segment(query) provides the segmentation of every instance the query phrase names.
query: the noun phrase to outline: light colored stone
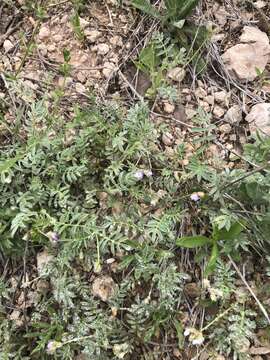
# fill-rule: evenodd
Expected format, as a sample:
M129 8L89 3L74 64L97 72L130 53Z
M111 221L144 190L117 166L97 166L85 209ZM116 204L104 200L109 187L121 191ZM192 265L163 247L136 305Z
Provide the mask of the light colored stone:
M173 144L174 140L174 138L172 134L168 132L164 133L162 135L162 142L165 144L163 145L170 146Z
M89 26L89 22L83 18L80 17L79 19L80 25L81 28L84 29L88 26Z
M175 110L175 105L168 102L165 102L163 106L164 110L167 114L172 114Z
M56 48L55 44L51 44L49 45L48 45L47 49L49 52L53 52L57 49Z
M270 136L270 103L262 103L256 105L252 107L251 112L247 115L246 120L246 121L250 123L250 129L251 133L256 133L256 131L260 131L264 134L268 136Z
M187 95L189 95L191 92L192 91L188 88L183 88L182 90L182 94Z
M39 37L40 40L44 40L50 37L50 29L46 26L45 25L41 27L39 33L38 37Z
M61 34L55 34L53 37L54 41L59 42L60 42L64 39L63 38Z
M78 82L77 84L76 82L75 88L76 92L81 93L85 93L86 89L84 85Z
M221 106L216 105L213 110L213 114L218 118L220 119L221 118L224 116L225 112L224 108L220 107Z
M45 43L41 43L39 44L38 45L38 49L39 51L42 56L46 56L48 51L47 46Z
M232 129L230 125L228 124L224 124L219 127L220 132L224 134L228 134L230 133Z
M241 80L252 81L259 75L257 70L264 71L270 57L270 51L269 40L267 34L255 27L245 26L243 32L242 36L240 38L241 44L238 44L230 48L223 54L222 58L227 69L231 73Z
M267 4L265 1L259 0L255 2L254 5L257 9L261 9L265 7Z
M206 98L207 94L206 90L204 88L200 87L195 90L195 95L197 98L201 98L202 99Z
M78 81L84 83L87 79L87 72L85 71L79 71L76 76Z
M110 276L100 276L95 279L92 286L92 294L95 296L99 297L101 300L105 302L109 300L114 294L116 290L117 286L114 281Z
M115 36L114 36L111 38L110 38L109 42L110 40L110 44L114 45L112 46L117 46L121 47L123 46L123 42L121 37L117 35Z
M222 27L225 25L228 19L228 15L229 15L224 6L219 6L217 10L214 13L214 15L219 25Z
M102 33L100 31L94 30L90 30L86 29L84 32L85 35L87 39L90 43L94 43L101 37Z
M210 105L214 105L214 103L215 99L213 95L208 95L207 97L206 95L205 101Z
M202 80L198 80L197 83L197 87L204 88L205 86L204 82Z
M186 107L185 109L185 113L188 120L189 120L196 116L197 115L197 111L196 110L192 108Z
M217 42L221 41L225 38L226 34L224 33L220 33L216 34L212 34L214 35L211 37L211 42Z
M105 43L100 43L102 44L98 44L97 47L97 51L99 55L106 55L110 50L110 49L109 45Z
M105 62L104 65L104 67L102 71L103 75L108 79L109 79L115 70L115 66L114 64L109 62Z
M261 90L267 93L270 93L270 84L268 83L267 83L263 85Z
M184 69L180 67L176 67L176 68L169 70L167 74L168 78L169 78L174 81L179 82L181 82L185 77L186 73Z
M201 100L200 101L199 99L198 104L205 112L210 112L210 107L208 103L208 102Z
M268 52L269 50L269 39L266 33L261 31L259 28L251 26L245 26L243 30L243 32L240 38L241 43L245 43L249 44L251 43L262 44L267 48L268 46Z
M175 155L175 150L170 146L165 146L165 153L166 157L171 158L173 158Z
M234 105L229 109L225 115L224 120L232 124L236 124L240 122L242 119L242 108L238 105Z
M228 96L228 93L226 91L222 90L223 91L215 92L214 94L214 98L216 102L221 103L225 103Z
M12 50L14 46L12 42L10 40L6 39L3 44L3 47L5 51L5 53L7 53L11 50Z

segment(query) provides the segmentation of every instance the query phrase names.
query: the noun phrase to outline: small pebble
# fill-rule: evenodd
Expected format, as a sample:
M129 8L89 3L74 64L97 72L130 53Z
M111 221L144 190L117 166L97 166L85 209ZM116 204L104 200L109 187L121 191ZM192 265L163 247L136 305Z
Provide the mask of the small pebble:
M192 119L195 115L196 117L197 111L195 109L191 108L187 108L189 107L185 108L185 113L188 120Z
M168 114L172 114L175 110L175 105L168 102L165 102L163 107L165 112Z
M214 97L216 102L221 103L225 103L226 99L228 95L226 91L222 91L214 93Z
M218 118L219 118L219 119L223 117L225 113L225 111L222 107L218 106L215 106L213 110L213 114Z
M206 95L205 101L210 105L214 105L214 96L212 95L208 95L207 97Z
M163 145L170 146L173 144L174 140L174 138L171 133L167 132L163 134L162 135L162 142L165 144Z
M236 124L240 122L242 119L242 110L240 106L238 105L234 105L228 110L224 118L224 120L232 124Z
M220 126L219 129L221 133L228 134L230 133L232 129L230 125L228 124L224 124Z
M104 65L104 67L102 71L103 75L108 79L110 78L113 73L115 69L115 65L114 64L109 62L105 62Z
M207 94L207 92L203 89L205 88L199 87L201 88L197 88L195 91L195 95L197 98L201 98L202 99L206 98Z
M186 74L185 70L184 69L180 67L177 67L168 71L167 76L171 79L176 82L181 82L184 78Z
M85 86L82 84L78 82L78 84L77 82L75 86L76 92L80 93L84 93L86 90Z
M105 43L101 44L98 44L97 47L97 51L99 55L105 55L110 51L110 47Z
M87 40L91 43L95 43L101 36L101 32L96 30L85 30L84 33L86 37Z
M42 40L46 39L50 37L50 29L48 27L44 26L43 25L40 29L39 34L38 36L40 40Z
M3 45L5 52L6 53L7 53L11 50L12 50L14 46L12 42L11 41L7 39L7 40L4 41Z

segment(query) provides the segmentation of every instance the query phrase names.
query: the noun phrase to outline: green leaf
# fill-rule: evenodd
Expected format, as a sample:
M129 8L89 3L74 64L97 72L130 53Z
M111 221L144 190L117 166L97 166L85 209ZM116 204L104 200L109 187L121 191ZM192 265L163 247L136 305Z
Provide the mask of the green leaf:
M265 194L266 194L267 189L257 182L249 182L251 183L246 183L245 186L248 197L254 201L254 202L259 203L263 202Z
M188 248L193 248L200 247L205 245L212 244L212 240L207 237L198 235L195 236L183 237L176 240L176 245L181 247Z
M215 269L217 261L219 254L218 245L217 247L217 242L214 242L213 245L210 258L206 267L205 272L205 276L207 276L212 273Z
M146 14L151 16L160 20L162 20L162 17L160 13L150 4L148 0L133 0L131 4L136 8L142 11Z
M183 19L190 15L190 14L194 8L198 5L199 1L200 0L183 0L181 1L177 0L173 0L177 3L178 13L177 15L179 19Z
M178 340L178 345L179 349L183 349L184 345L184 331L183 326L181 322L175 319L173 321L177 334Z
M68 61L69 63L71 59L71 55L69 50L65 48L64 47L63 52L64 61L68 63Z
M120 264L119 263L119 268L122 269L126 269L133 261L135 257L133 256L135 255L126 255L128 256L124 256Z
M165 0L165 4L168 13L167 18L170 18L185 19L197 5L199 1L200 0Z
M149 74L150 73L154 72L158 64L158 60L155 49L153 44L151 44L145 48L140 52L139 59L136 63L137 67L142 71Z
M0 162L0 174L1 172L5 172L7 171L15 165L17 161L21 159L22 156L18 155L16 157L3 161Z
M229 230L227 230L224 228L220 230L217 230L216 234L216 239L219 240L232 240L236 238L243 230L244 229L244 225L239 223L240 222L237 222L232 225L231 226Z

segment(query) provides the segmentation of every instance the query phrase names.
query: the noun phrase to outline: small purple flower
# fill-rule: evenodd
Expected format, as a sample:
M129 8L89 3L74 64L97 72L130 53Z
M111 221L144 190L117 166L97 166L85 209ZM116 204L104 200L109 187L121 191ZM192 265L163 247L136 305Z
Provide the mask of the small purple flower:
M47 345L47 353L49 354L53 354L54 350L54 341L49 341Z
M142 180L144 176L144 172L140 170L138 172L137 170L134 174L134 177L138 180Z
M59 242L60 238L58 233L51 231L47 233L47 236L53 245L55 245Z
M57 349L61 347L63 344L60 342L54 340L50 340L47 345L46 352L47 350L47 353L51 355L55 353Z
M199 197L198 193L193 193L192 195L191 193L190 199L195 202L201 201L200 200L200 195Z

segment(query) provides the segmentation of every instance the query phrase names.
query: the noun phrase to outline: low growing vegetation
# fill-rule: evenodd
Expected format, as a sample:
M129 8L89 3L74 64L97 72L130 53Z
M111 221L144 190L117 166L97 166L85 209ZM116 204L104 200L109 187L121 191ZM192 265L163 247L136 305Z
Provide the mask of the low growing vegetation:
M209 155L209 147L219 149L217 124L199 105L191 123L174 124L174 129L185 130L181 139L177 142L169 137L170 123L157 121L153 102L167 99L176 104L177 90L164 75L170 70L200 62L207 36L197 45L185 37L191 27L183 22L199 1L165 1L165 8L159 11L146 0L135 0L131 3L138 9L161 21L161 30L155 34L134 63L138 69L148 75L151 83L145 98L130 104L120 98L110 97L101 100L95 92L84 93L84 101L73 104L67 115L63 113L62 102L72 68L70 51L63 48L63 62L57 70L65 80L51 93L43 93L33 97L31 90L27 91L18 74L1 74L7 92L15 97L17 104L2 103L0 109L1 131L0 176L0 245L2 274L0 280L0 359L78 359L178 359L183 354L189 359L197 359L206 348L210 359L251 359L250 346L256 342L258 331L268 341L270 328L268 290L264 284L269 277L270 185L270 139L258 133L250 137L241 155L224 148L224 160ZM255 292L239 269L238 263L247 263L246 276L250 274L248 267L255 259L260 259L256 265L261 273L252 280L259 290ZM75 2L71 26L80 43L86 40L80 24L81 1ZM5 115L8 110L16 120L9 123ZM175 37L178 32L184 35L179 42ZM20 66L25 66L26 56Z

